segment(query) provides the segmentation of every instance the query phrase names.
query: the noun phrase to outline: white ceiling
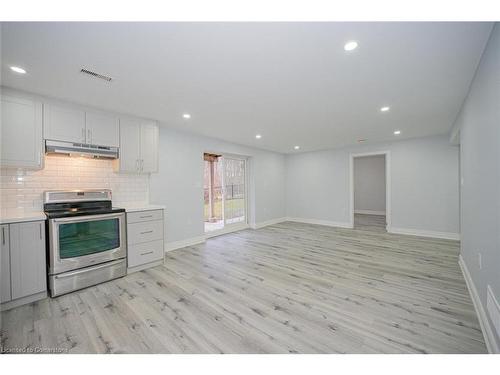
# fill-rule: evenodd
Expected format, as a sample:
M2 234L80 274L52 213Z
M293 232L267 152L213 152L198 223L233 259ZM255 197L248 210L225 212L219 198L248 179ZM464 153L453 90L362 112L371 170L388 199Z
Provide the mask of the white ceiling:
M293 145L301 145L300 152L354 144L360 137L370 142L394 140L394 129L401 129L401 138L441 134L449 131L464 99L492 27L490 23L2 23L2 84L8 86L102 108L160 120L169 126L238 143L286 153L294 152ZM78 73L83 67L114 77L110 84ZM345 42L353 39L359 41L359 48L347 54L343 48ZM29 72L25 75L14 74L8 67L12 65L22 66ZM392 108L389 112L381 113L378 108L387 105ZM192 114L190 121L182 120L182 113ZM254 139L257 133L263 134L260 140Z

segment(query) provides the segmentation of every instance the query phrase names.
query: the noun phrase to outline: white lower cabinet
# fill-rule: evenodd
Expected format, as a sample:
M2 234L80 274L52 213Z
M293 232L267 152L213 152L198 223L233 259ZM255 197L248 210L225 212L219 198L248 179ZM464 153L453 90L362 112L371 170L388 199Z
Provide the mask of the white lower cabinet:
M158 265L163 263L164 255L164 231L163 210L148 210L132 212L127 213L127 225L128 273L137 271L154 266Z
M10 264L9 234L9 225L1 225L1 242L0 265L0 303L7 302L11 300L11 287Z
M163 259L164 248L163 247L163 240L157 240L159 241L154 241L136 244L129 247L128 264L129 268L135 267L143 265Z
M45 226L45 221L14 223L1 226L2 243L1 250L1 294L2 310L40 299L46 296L47 288Z

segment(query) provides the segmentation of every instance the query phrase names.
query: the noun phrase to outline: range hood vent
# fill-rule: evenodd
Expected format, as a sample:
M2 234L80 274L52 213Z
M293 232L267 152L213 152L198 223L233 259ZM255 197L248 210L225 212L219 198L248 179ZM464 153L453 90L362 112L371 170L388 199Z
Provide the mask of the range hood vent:
M64 154L70 156L79 156L100 159L117 159L119 156L119 149L116 147L110 147L87 144L56 141L46 140L45 149L46 154Z

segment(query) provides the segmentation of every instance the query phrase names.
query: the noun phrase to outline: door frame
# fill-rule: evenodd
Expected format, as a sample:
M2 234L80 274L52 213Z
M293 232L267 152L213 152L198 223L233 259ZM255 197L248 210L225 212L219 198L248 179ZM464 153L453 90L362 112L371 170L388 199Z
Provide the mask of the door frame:
M390 232L391 225L392 221L391 200L391 153L388 149L383 151L379 151L363 153L350 153L349 174L349 190L350 194L349 201L350 223L349 224L351 228L354 228L354 158L361 157L383 155L385 156L386 192L386 228L387 232Z
M222 229L216 230L209 232L205 232L205 228L203 228L203 231L205 238L213 237L249 228L249 198L248 194L249 190L249 177L248 164L249 158L248 156L229 153L210 151L204 151L202 154L202 161L203 159L203 154L208 153L216 154L221 156L223 164L226 157L241 160L243 160L245 164L245 220L242 222L226 225L225 210L224 205L225 201L224 197L222 201L223 219L224 226ZM223 165L223 177L222 181L223 189L225 189L225 165ZM203 213L202 220L203 224L205 219ZM225 195L225 191L223 191L223 198Z

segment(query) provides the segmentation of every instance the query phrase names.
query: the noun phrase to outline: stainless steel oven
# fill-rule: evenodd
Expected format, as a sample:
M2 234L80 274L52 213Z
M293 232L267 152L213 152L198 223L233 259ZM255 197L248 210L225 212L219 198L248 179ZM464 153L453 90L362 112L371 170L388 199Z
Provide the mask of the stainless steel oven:
M47 229L48 233L48 260L49 284L51 296L55 296L126 275L126 227L124 209L112 208L111 191L107 190L87 190L85 191L54 191L45 193L45 212L48 217Z

